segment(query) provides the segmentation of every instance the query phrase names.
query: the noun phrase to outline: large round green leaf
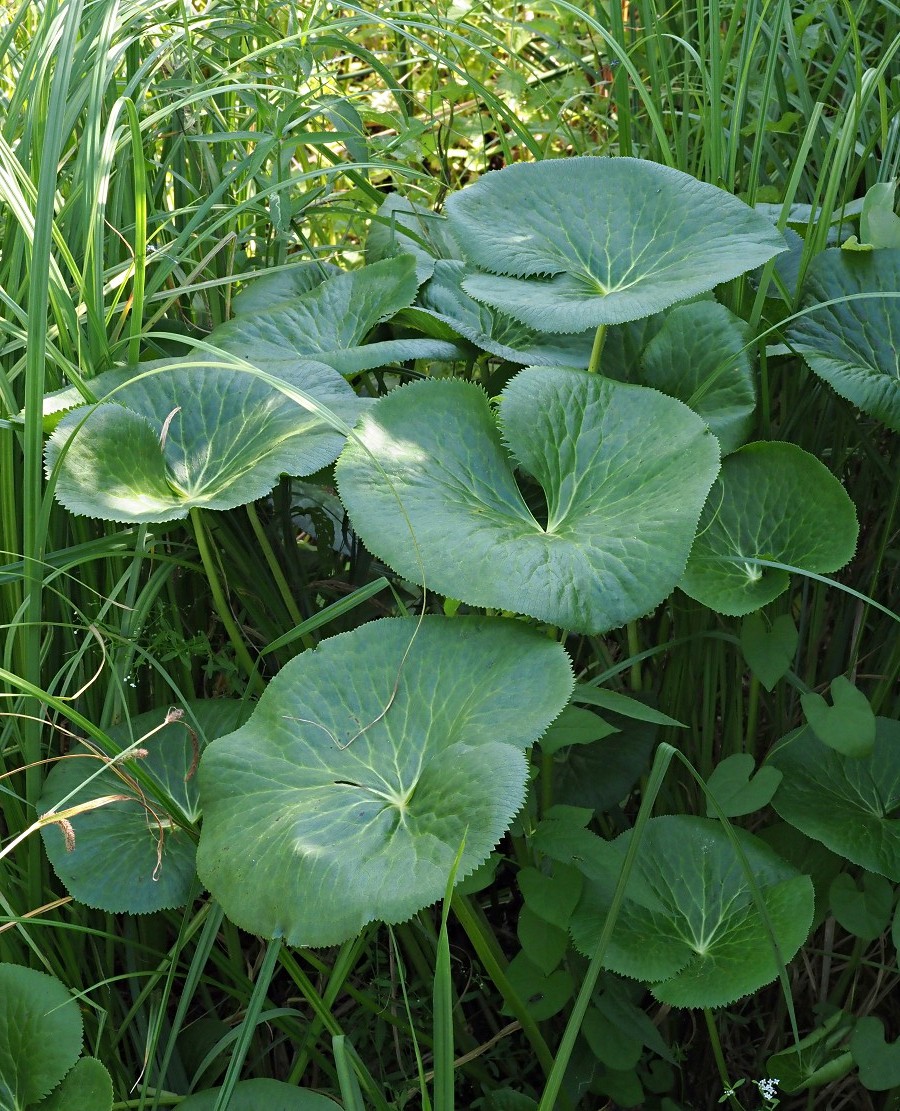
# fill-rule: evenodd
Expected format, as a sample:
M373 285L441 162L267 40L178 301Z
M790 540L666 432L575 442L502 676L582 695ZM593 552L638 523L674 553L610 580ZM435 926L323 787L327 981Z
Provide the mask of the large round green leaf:
M82 1043L82 1019L76 1001L62 983L50 975L13 964L0 964L0 1111L22 1111L56 1087L78 1059Z
M311 359L330 365L343 374L352 374L407 358L452 358L461 356L453 344L430 339L390 340L367 344L363 342L373 328L413 302L418 286L414 257L406 255L372 264L364 269L333 275L289 302L274 302L270 310L243 314L215 328L208 341L284 378L299 362Z
M195 822L200 815L195 773L201 749L208 740L232 731L249 717L250 706L237 700L223 699L187 703L184 720L171 723L149 736L144 746L146 753L140 760L124 762L125 779L109 769L85 783L102 765L80 745L51 770L37 808L42 814L61 803L64 810L99 798L124 794L130 799L87 810L70 818L74 846L55 823L41 830L48 857L73 899L110 912L144 913L184 905L195 877L196 838L169 815L173 811L183 822ZM165 709L141 715L128 724L110 728L109 736L125 748L166 721ZM133 777L138 766L150 781L141 790Z
M113 1103L113 1089L111 1077L105 1066L97 1058L81 1057L67 1074L61 1084L44 1100L35 1111L111 1111Z
M369 264L404 254L412 255L415 259L418 281L425 281L432 276L437 259L460 259L462 255L450 232L446 218L396 192L388 195L372 219L366 242L366 259Z
M703 512L697 537L680 587L685 593L720 613L739 616L751 613L781 594L789 585L788 571L758 565L752 560L765 559L816 573L830 573L845 565L854 554L858 530L854 504L836 478L820 461L791 443L758 442L750 444L726 458Z
M776 810L790 824L852 862L895 881L900 880L900 722L884 718L877 718L875 746L867 757L847 756L822 743L808 726L796 730L783 739L767 760L785 776L772 802Z
M805 313L787 332L790 345L804 357L810 368L840 395L896 431L900 431L900 366L898 362L900 339L900 254L899 248L857 252L833 248L812 258L804 285L803 309L831 301L835 302Z
M785 249L784 240L767 219L733 196L671 168L638 159L582 157L513 165L485 176L446 200L451 232L472 264L487 273L473 275L463 284L468 294L542 331L573 332L647 316L754 268Z
M485 394L474 385L449 380L420 382L396 390L376 404L339 460L336 479L353 525L370 550L403 575L467 603L523 613L575 631L602 632L648 613L670 593L684 569L700 510L718 468L718 447L701 419L681 403L645 388L612 382L581 371L555 367L523 369L502 394L499 429ZM513 477L516 465L539 482L547 502L546 524L534 517Z
M604 962L614 972L648 982L656 999L680 1007L720 1007L773 981L780 972L769 933L755 902L747 874L754 879L784 961L790 960L805 940L813 917L813 889L811 881L781 859L761 841L738 829L733 830L747 861L744 865L719 822L682 815L653 818L647 825ZM629 830L611 842L600 841L580 865L588 879L571 923L572 938L580 950L589 955L598 944L633 832Z
M528 773L524 751L564 707L572 688L571 668L562 646L513 621L471 617L445 618L379 620L331 639L291 660L269 685L247 725L210 745L200 764L200 787L204 818L197 861L199 874L232 920L249 931L306 946L334 945L352 936L371 920L402 921L442 896L463 841L458 877L463 878L487 857L523 801Z
M45 456L48 475L61 462L55 495L73 513L125 522L164 522L186 517L193 506L224 511L265 496L282 474L307 475L332 463L345 439L320 412L314 412L252 374L223 366L204 356L104 373L89 383L97 398L110 398L92 409L81 406L65 414L48 442ZM351 427L367 404L332 367L320 363L296 361L278 366L275 374L291 389L303 392ZM50 406L75 403L71 390L48 400Z

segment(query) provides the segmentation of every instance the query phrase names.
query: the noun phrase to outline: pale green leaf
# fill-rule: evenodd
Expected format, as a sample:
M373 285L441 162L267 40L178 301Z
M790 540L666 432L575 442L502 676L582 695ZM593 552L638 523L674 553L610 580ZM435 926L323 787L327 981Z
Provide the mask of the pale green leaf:
M569 700L572 672L562 647L517 622L474 617L379 620L331 639L291 660L269 685L247 725L210 745L201 762L199 777L204 818L197 861L200 877L236 924L249 931L298 945L334 945L356 934L369 920L402 921L442 896L463 838L466 842L457 877L465 877L488 856L524 800L527 772L524 750L536 740Z
M207 741L234 729L249 716L250 705L232 699L188 702L184 719L167 724L142 744L147 753L138 760L124 761L120 770L130 777L139 766L158 793L156 797L134 782L107 768L88 781L104 764L81 745L75 746L67 758L58 762L48 776L37 808L41 814L61 804L64 809L114 794L128 796L129 801L119 801L73 816L70 821L75 846L67 846L66 839L56 823L41 830L50 863L74 899L109 912L143 913L184 905L195 878L196 837L178 822L193 823L200 817L195 773L200 754ZM109 736L124 748L166 722L166 709L142 714L127 724L109 728ZM175 810L176 819L166 812L165 805Z
M320 285L326 280L343 272L332 263L317 261L303 261L273 273L266 270L260 271L258 275L250 275L245 280L247 284L231 303L233 316L246 316L286 305Z
M47 444L45 462L48 475L60 464L55 494L63 505L74 513L124 522L165 522L186 517L191 508L230 509L266 495L282 474L307 475L333 462L344 443L344 434L333 427L323 409L351 427L369 402L360 398L334 369L321 363L297 361L279 366L276 374L288 389L310 396L318 411L313 411L250 373L219 365L208 355L108 372L90 381L97 396L110 399L93 408L81 407L65 414Z
M523 613L571 630L599 633L646 614L669 594L682 573L702 504L718 467L718 446L699 417L679 402L652 391L570 369L534 367L521 371L506 387L501 398L500 427L483 392L475 385L449 380L421 381L398 389L377 402L338 462L336 473L340 493L355 528L369 549L402 575L468 604ZM513 473L516 466L539 483L547 504L547 520L539 520L529 507ZM484 574L485 567L503 567L503 575Z
M769 758L769 762L783 772L784 778L773 800L773 806L786 821L848 860L895 882L900 881L900 820L895 815L900 809L900 722L885 718L877 718L875 743L870 755L860 758L846 756L823 744L807 726L786 736Z
M658 1000L680 1007L720 1007L776 979L779 969L768 930L754 902L747 871L753 877L784 959L789 961L805 940L813 915L813 889L810 880L785 863L760 841L740 829L734 830L747 862L742 862L719 822L684 816L655 817L648 823L604 962L611 971L648 982ZM610 842L599 840L580 865L586 876L585 891L570 925L574 942L587 955L597 946L633 831L629 831Z
M577 332L603 324L619 323L652 314L758 266L785 249L784 240L767 219L727 193L660 164L629 158L578 157L515 165L483 176L474 184L449 197L446 206L451 230L470 262L484 272L466 279L463 287L472 296L542 331Z
M414 256L418 281L423 282L430 278L438 260L459 260L463 257L450 232L447 219L419 204L396 193L388 195L372 219L366 242L366 259L369 264L404 254Z
M782 778L781 772L770 765L763 766L753 775L755 763L753 756L747 753L733 753L717 764L707 782L707 788L726 817L737 817L759 810L770 802ZM719 814L708 799L707 812L708 817L715 817Z
M754 611L781 594L789 586L789 572L753 563L757 558L778 562L816 573L834 572L854 555L858 529L853 503L829 470L814 457L791 443L758 442L750 444L726 458L705 506L681 588L686 594L720 613L742 616Z
M891 1043L887 1041L883 1022L875 1016L863 1016L855 1025L850 1041L850 1051L859 1069L859 1082L870 1091L886 1091L900 1086L900 1037Z
M792 617L786 613L775 618L769 628L762 613L750 613L741 624L741 650L747 663L764 688L769 692L791 667L796 652L799 634Z
M900 276L900 248L861 253L830 249L813 258L807 274L801 307L810 310L792 324L787 333L788 342L804 359L812 370L841 396L896 431L900 431Z

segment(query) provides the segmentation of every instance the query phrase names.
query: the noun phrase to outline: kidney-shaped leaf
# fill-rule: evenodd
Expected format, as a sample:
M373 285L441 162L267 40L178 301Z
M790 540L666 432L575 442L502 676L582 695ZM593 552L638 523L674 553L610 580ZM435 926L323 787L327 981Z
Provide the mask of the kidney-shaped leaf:
M895 881L900 881L900 722L885 718L877 718L874 748L868 756L857 757L845 755L822 743L808 726L798 729L783 739L768 761L783 773L784 777L773 801L774 809L790 824L852 862Z
M76 1062L82 1046L82 1022L78 1004L63 984L53 976L14 964L0 964L0 1106L9 1111L18 1111L42 1098L59 1083Z
M462 255L449 230L448 220L398 193L388 195L372 219L366 242L366 260L371 263L404 254L414 256L418 281L425 281L432 275L437 259L460 259Z
M719 822L684 816L664 816L649 821L604 962L615 973L650 982L651 990L660 1001L683 1007L719 1007L774 980L780 971L771 939L748 882L747 868L755 881L783 959L790 960L805 940L813 917L813 889L811 881L782 860L762 842L738 828L734 830L747 861L743 864ZM572 939L582 952L590 954L598 944L632 834L631 830L610 842L601 841L582 866L588 881L571 924Z
M216 365L206 356L103 373L89 383L97 398L110 398L92 409L81 406L65 414L47 443L46 464L48 475L61 460L55 496L72 512L122 522L165 522L186 517L193 506L224 511L266 495L281 474L306 475L332 463L345 441L322 412L312 411L251 373ZM291 390L300 391L351 427L367 404L333 368L320 363L295 361L278 367L276 374Z
M485 394L474 385L448 380L418 382L394 391L376 404L337 463L339 491L354 526L370 550L406 577L426 585L469 604L524 613L574 631L601 632L646 614L670 593L683 570L701 507L718 468L718 447L702 420L684 405L653 390L614 382L578 370L534 367L521 371L503 390L499 429ZM517 464L543 487L548 513L546 524L534 517L513 477Z
M457 876L462 879L487 857L523 801L528 774L523 750L538 738L567 702L574 682L563 647L516 622L475 617L445 618L379 620L331 639L291 660L270 684L246 726L210 745L200 764L200 790L204 817L197 862L200 876L236 925L267 937L285 937L290 944L320 946L343 942L372 920L401 921L443 896L459 847L466 841Z
M232 312L234 316L244 316L270 310L275 306L281 307L317 287L324 281L341 273L340 268L331 263L318 261L303 261L273 272L262 271L256 276L248 276L245 288L233 299Z
M754 563L758 558L781 563L815 573L831 573L844 565L854 554L858 530L854 505L840 483L821 462L791 443L760 442L750 444L726 458L703 512L696 540L680 587L686 594L720 613L740 616L753 612L780 595L790 585L788 572Z
M185 904L195 875L196 840L169 817L160 800L164 799L190 822L199 817L195 771L201 747L209 739L231 732L247 718L250 707L238 700L220 699L188 703L185 718L156 729L166 720L166 710L147 713L108 731L111 738L125 747L152 731L143 747L147 753L138 761L125 763L121 770L128 774L126 779L109 769L85 783L101 764L80 745L54 767L47 779L37 808L43 814L66 799L63 810L112 795L128 795L128 799L81 812L70 819L75 844L70 843L56 823L42 828L48 858L70 894L79 902L111 912L144 913ZM138 764L157 791L157 798L150 797L132 777Z
M97 1058L81 1057L67 1074L61 1084L43 1101L35 1111L111 1111L113 1103L113 1089L111 1077L105 1066Z
M827 382L840 395L896 431L900 431L900 374L898 368L900 333L900 248L855 252L834 248L823 252L811 260L805 284L802 307L812 309L793 323L787 334L792 347L801 354L814 373ZM830 301L835 301L820 308L812 307Z
M472 296L542 331L573 332L647 316L754 268L785 249L784 240L767 219L731 195L671 168L639 159L582 157L513 165L489 174L448 198L446 207L452 233L469 260L484 273L467 278L463 288Z

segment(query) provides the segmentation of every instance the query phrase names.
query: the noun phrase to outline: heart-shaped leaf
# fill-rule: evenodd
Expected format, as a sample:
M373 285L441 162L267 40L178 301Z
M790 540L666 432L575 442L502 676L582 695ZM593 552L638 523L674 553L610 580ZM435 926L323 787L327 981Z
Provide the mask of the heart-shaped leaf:
M465 292L543 332L574 332L635 319L654 313L758 266L785 249L784 240L767 219L731 195L680 172L652 162L628 158L578 157L514 165L481 177L476 183L449 197L446 206L451 232L472 264L487 273L473 275L464 282Z
M886 930L890 921L894 893L892 885L881 875L867 872L862 875L862 890L858 887L852 876L843 871L831 883L829 891L829 906L839 924L850 933L866 941L873 941Z
M559 965L568 947L568 934L566 929L553 925L537 915L529 906L525 904L519 914L517 925L517 935L523 951L531 963L545 975L550 975Z
M20 1111L39 1100L55 1088L76 1062L82 1046L82 1022L78 1004L63 984L53 976L14 964L0 964L0 1105L7 1111Z
M779 1078L779 1084L786 1092L793 1093L823 1086L841 1079L849 1073L854 1065L853 1057L846 1047L846 1040L853 1021L841 1011L829 1017L823 1024L789 1049L770 1057L767 1064L768 1074Z
M801 696L801 704L807 721L819 739L825 744L848 756L860 757L869 755L875 742L876 722L874 713L865 695L854 686L846 676L837 676L831 684L831 694L834 705L829 706L823 697L813 692L807 692Z
M113 1103L113 1087L109 1072L99 1060L91 1057L82 1057L75 1064L58 1087L44 1100L40 1103L36 1111L111 1111Z
M900 328L900 248L855 252L834 248L813 257L808 270L801 308L812 309L792 324L787 334L791 346L802 355L811 369L841 396L896 431L900 431L900 376L898 372L898 338Z
M770 692L775 685L789 670L795 656L799 634L796 626L790 614L782 614L775 618L769 628L761 613L751 613L743 621L741 627L741 650L747 663L764 688Z
M76 901L111 912L143 913L184 905L195 876L196 838L170 817L160 800L179 812L185 822L195 822L199 816L198 793L194 774L202 747L208 740L231 731L248 718L251 707L237 700L218 699L187 703L185 718L156 729L166 720L166 710L150 712L109 730L110 737L124 748L149 733L141 760L126 762L116 770L109 768L89 779L103 765L82 746L77 746L67 758L58 762L48 776L37 809L43 814L61 803L64 810L112 795L126 795L130 801L117 801L74 815L70 820L74 845L55 823L41 829L47 854L58 876ZM159 793L155 799L131 777L138 764Z
M698 301L675 307L666 313L663 325L642 351L640 376L631 380L657 389L681 400L704 418L719 441L723 455L729 454L742 444L751 430L756 400L750 355L747 346L746 327L741 320L723 306L711 301Z
M407 358L452 358L461 356L453 344L429 339L392 340L369 344L363 342L375 326L411 304L419 287L412 255L404 255L354 271L337 273L287 304L276 304L271 310L238 316L215 329L209 336L209 342L283 378L299 362L311 359L331 366L345 376Z
M900 1086L900 1038L891 1043L886 1042L884 1026L881 1020L873 1016L865 1016L857 1022L850 1040L850 1050L854 1060L859 1067L859 1078L864 1087L870 1091L884 1091Z
M377 402L338 461L336 473L340 493L355 528L371 551L402 575L442 593L473 605L524 613L574 631L601 632L648 613L671 592L683 569L702 505L718 468L718 446L700 418L679 402L644 388L612 382L579 370L541 367L522 370L503 390L499 427L486 397L479 387L456 380L425 380L397 389ZM538 481L548 505L546 524L535 518L514 478L515 465ZM502 575L485 574L485 567L503 567Z
M741 816L759 810L770 802L782 778L781 773L770 765L763 766L753 775L755 760L749 753L733 753L718 764L707 781L707 788L724 814L729 817ZM707 816L714 817L718 815L710 800L707 804Z
M634 1068L640 1059L643 1047L642 1041L623 1029L616 1020L608 1017L595 1007L589 1007L582 1025L582 1033L595 1056L600 1061L610 1069L622 1071Z
M870 755L860 758L846 756L823 744L808 726L795 730L783 739L767 759L785 775L772 803L775 809L787 822L850 861L896 882L900 880L900 820L895 816L900 808L900 722L877 717L875 743Z
M462 879L487 857L523 801L528 774L523 750L535 741L569 700L573 679L563 647L518 623L497 618L380 620L330 639L291 660L269 685L247 725L210 745L201 762L199 777L204 818L197 862L199 874L231 919L249 931L301 945L334 945L352 936L371 920L400 921L442 897L461 844L466 840L457 875Z
M741 861L719 822L684 816L663 816L649 821L603 963L619 974L650 982L651 991L658 1000L682 1007L721 1007L777 978L779 969L768 930L755 904L748 877L752 874L783 958L788 961L805 941L813 915L812 882L776 856L763 842L738 829L734 829L747 863ZM599 840L580 865L586 876L585 890L570 926L577 948L588 955L597 947L633 831L628 831L609 843Z
M842 567L854 554L858 530L854 505L839 482L821 462L791 443L758 442L746 446L725 459L720 474L705 505L681 589L691 597L721 613L740 616L753 612L781 594L789 586L789 572L756 564L755 558L778 562L816 573L830 573Z
M435 264L433 275L419 295L418 305L437 319L453 328L457 333L483 350L514 363L537 365L561 365L583 368L588 366L594 339L593 330L566 336L542 333L487 305L479 304L462 289L463 279L473 272L461 262L440 261Z
M576 869L563 865L556 865L551 876L532 867L525 867L519 870L517 881L525 901L525 905L546 922L561 929L568 929L571 916L580 898L583 886L583 877Z
M871 186L864 197L860 217L860 240L853 236L841 245L844 250L868 250L888 248L900 248L900 217L894 212L894 199L897 181L877 183Z
M295 361L278 367L278 376L288 388L313 398L320 411L314 412L250 373L217 365L207 356L104 373L90 382L96 397L110 399L92 409L80 407L64 415L45 448L47 474L60 466L55 496L71 512L123 522L165 522L186 517L191 508L231 509L267 494L281 474L307 475L327 466L336 458L345 440L321 411L326 410L351 427L369 402L356 396L344 379L332 368L321 363Z

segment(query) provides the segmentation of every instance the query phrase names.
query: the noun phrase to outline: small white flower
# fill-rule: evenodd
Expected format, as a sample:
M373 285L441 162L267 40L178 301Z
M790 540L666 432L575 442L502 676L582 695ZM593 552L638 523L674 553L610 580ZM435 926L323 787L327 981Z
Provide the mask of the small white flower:
M769 1101L774 1099L776 1095L776 1091L779 1081L777 1078L769 1078L755 1082L758 1088L759 1092L763 1099Z

